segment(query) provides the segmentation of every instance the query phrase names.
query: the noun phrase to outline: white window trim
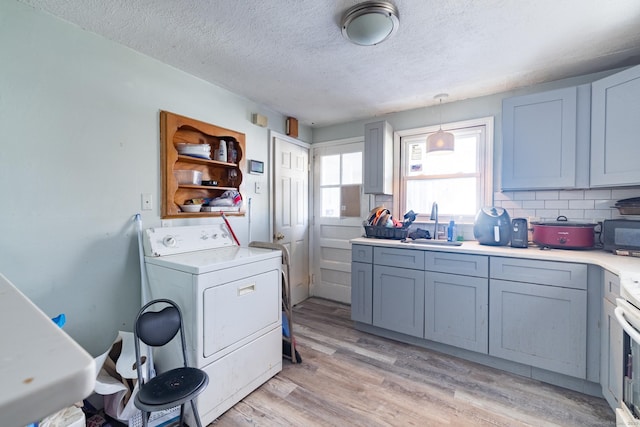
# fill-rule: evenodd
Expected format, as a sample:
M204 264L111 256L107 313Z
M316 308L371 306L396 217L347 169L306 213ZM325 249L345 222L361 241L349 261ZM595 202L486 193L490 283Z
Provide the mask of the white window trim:
M456 129L479 126L485 126L485 167L488 173L484 173L484 179L483 183L485 204L489 205L493 205L493 184L494 170L493 166L494 128L494 116L488 116L480 118L442 124L442 129L446 131ZM440 125L434 125L425 127L403 130L394 132L394 162L393 169L394 173L393 188L394 199L393 200L393 212L401 212L401 200L405 197L401 192L402 188L401 181L402 174L401 169L403 162L401 156L402 152L401 147L401 138L436 132L440 127Z

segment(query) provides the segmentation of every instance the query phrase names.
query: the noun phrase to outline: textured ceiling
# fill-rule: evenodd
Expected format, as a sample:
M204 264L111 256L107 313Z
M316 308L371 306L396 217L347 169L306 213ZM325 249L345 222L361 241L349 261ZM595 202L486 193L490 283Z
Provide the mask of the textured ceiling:
M302 123L317 127L435 104L434 95L444 92L450 94L447 102L490 94L528 85L640 63L640 0L626 0L392 0L399 10L400 24L398 32L380 45L369 47L358 46L345 40L340 33L340 19L345 10L362 1L344 0L19 0L142 53L287 115L297 117Z

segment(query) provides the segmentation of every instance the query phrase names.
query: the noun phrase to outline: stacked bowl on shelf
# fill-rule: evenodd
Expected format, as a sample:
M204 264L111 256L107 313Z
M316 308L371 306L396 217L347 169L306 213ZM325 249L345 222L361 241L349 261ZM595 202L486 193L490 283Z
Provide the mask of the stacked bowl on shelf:
M211 153L211 146L208 144L197 144L181 143L177 143L176 146L178 153L182 155L207 159L211 159L210 155Z

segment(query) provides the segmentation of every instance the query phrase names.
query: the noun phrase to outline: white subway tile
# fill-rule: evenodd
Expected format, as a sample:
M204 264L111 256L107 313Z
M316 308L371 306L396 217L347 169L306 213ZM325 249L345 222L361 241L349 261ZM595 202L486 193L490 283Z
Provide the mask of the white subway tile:
M522 204L522 208L529 209L544 209L545 207L545 201L543 200L532 200L530 201L523 201Z
M615 201L622 199L630 198L635 197L640 197L640 187L634 187L632 188L616 189L612 189L611 194L611 198Z
M523 201L506 200L501 202L501 207L505 208L506 209L517 209L522 208L523 202Z
M585 194L584 190L566 190L568 191L563 191L559 192L559 199L575 200L580 199L584 199L584 194Z
M537 191L535 196L536 200L558 200L559 198L559 192L557 191Z
M568 209L569 205L569 201L567 200L545 200L544 203L544 207L547 209Z
M513 197L513 193L511 192L495 192L493 196L494 198L494 202L496 201L511 200Z
M538 217L542 220L555 220L559 215L559 211L555 209L536 209L535 214Z
M611 197L611 190L609 189L588 189L590 190L585 190L585 199L594 199L592 200L601 199L610 199Z
M594 200L570 200L569 203L569 208L572 209L594 209Z
M525 191L518 191L513 193L513 200L535 200L535 192Z

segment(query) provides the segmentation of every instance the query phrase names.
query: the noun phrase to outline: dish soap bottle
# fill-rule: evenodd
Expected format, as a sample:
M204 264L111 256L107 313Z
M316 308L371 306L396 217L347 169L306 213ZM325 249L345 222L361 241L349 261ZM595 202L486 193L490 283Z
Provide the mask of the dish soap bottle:
M217 159L218 161L227 162L227 152L226 141L224 140L220 140L219 148L217 154L218 154Z
M454 220L450 220L447 229L447 241L450 242L457 240L457 234L456 230L455 221Z

